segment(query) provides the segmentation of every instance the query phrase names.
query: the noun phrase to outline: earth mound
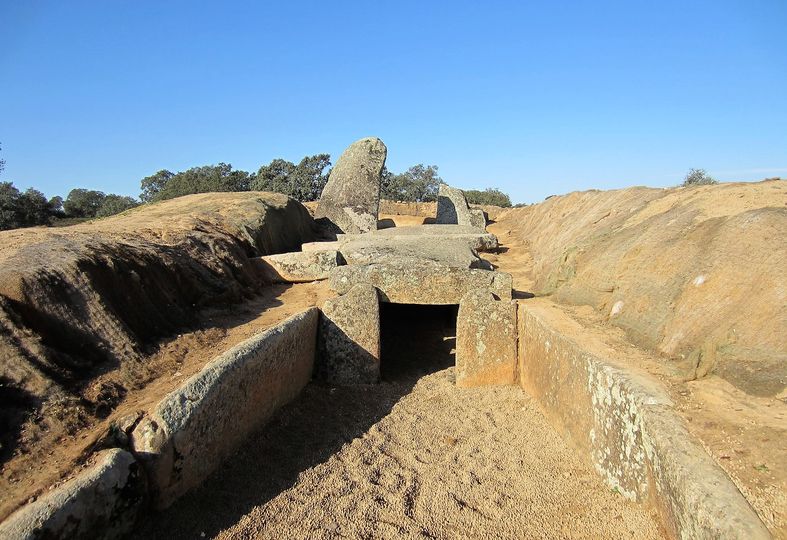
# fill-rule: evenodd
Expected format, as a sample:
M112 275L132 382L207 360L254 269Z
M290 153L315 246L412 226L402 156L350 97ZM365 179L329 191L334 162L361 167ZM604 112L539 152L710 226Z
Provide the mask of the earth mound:
M559 303L591 306L612 324L623 329L634 343L665 356L686 379L699 378L712 371L748 394L783 398L787 381L787 264L787 181L773 180L756 183L734 183L679 189L628 188L623 190L578 192L550 198L541 204L506 211L497 217L497 229L510 231L522 243L532 259L532 294L550 296Z
M64 436L72 435L97 418L107 417L128 392L156 376L145 362L154 344L193 325L203 308L236 304L254 296L265 282L261 267L252 260L262 255L297 250L302 243L314 240L314 221L302 205L281 194L253 192L198 194L136 208L117 216L62 228L34 228L0 233L0 398L0 458L2 487L18 481L16 467L7 462L16 454L49 448ZM6 501L0 501L0 517L7 512Z

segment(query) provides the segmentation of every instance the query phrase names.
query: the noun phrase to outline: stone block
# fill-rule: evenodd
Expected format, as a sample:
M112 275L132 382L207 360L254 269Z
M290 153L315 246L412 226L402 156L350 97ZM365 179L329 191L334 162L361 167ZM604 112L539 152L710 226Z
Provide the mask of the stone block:
M374 287L368 284L358 284L353 287L343 296L326 301L323 306L320 320L317 363L315 369L316 378L335 385L369 384L378 382L380 377L380 313L378 293Z
M267 421L276 410L296 397L311 378L315 358L319 312L317 308L310 308L243 342L217 357L165 398L139 422L131 436L133 451L147 471L151 496L155 507L163 509L191 488L198 485L254 431Z
M456 385L462 387L514 384L516 380L517 360L517 342L516 303L511 300L496 300L491 290L487 289L470 291L461 299L457 319L456 352Z
M290 283L307 282L327 279L330 271L344 262L337 250L314 251L308 251L285 253L261 257L258 261L267 280L274 283Z
M340 294L345 294L354 286L360 283L367 283L377 288L382 301L396 303L446 305L459 304L461 299L467 292L481 288L489 288L501 299L510 300L512 296L512 277L508 274L494 271L451 267L443 263L423 259L402 257L382 263L376 263L360 266L340 266L330 272L329 283L331 288Z
M109 449L94 455L94 464L73 478L35 501L26 505L10 516L0 524L0 538L16 539L61 538L94 539L108 539L122 537L131 531L145 496L145 478L140 465L129 452L121 449Z

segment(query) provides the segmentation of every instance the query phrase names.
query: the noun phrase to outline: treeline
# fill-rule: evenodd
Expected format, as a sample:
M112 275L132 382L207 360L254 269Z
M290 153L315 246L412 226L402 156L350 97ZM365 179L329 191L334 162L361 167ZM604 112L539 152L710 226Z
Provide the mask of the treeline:
M275 159L252 173L240 170L233 170L231 165L225 163L191 168L185 171L174 173L168 170L162 170L142 180L140 199L144 202L155 202L194 193L238 191L271 191L285 194L302 202L318 200L330 174L331 161L328 153L304 157L298 164L282 159ZM381 181L381 197L394 200L420 202L436 200L438 188L442 180L437 173L437 166L418 164L399 174L383 169Z
M238 191L270 191L282 193L302 202L318 200L330 174L331 161L328 153L304 157L298 164L282 159L275 159L254 173L232 169L231 165L224 163L192 168L182 172L174 173L168 170L162 170L142 180L140 199L144 202L153 202L196 193ZM383 167L381 178L381 198L407 202L427 202L436 200L440 184L444 182L439 175L437 166L418 164L401 173L394 173ZM488 188L482 191L464 190L469 203L512 207L510 197L498 189Z
M192 194L210 192L270 191L282 193L302 202L318 200L330 174L331 163L329 154L318 154L304 157L298 164L282 159L275 159L253 172L234 170L230 164L222 163L197 167L174 173L168 170L162 170L142 179L139 200L132 197L79 188L71 190L65 200L58 196L48 199L34 187L21 192L10 182L0 182L0 230L41 225L54 225L110 216L140 205ZM438 174L438 166L418 164L401 173L393 173L384 167L381 180L381 198L409 202L427 202L436 200L442 179ZM465 190L469 203L511 207L510 197L497 189L489 188L483 191ZM0 159L0 173L5 163Z
M10 182L0 182L0 230L5 230L24 227L47 225L52 225L65 220L69 223L79 220L113 215L139 205L139 201L131 197L104 193L100 191L81 189L72 189L65 200L58 196L47 199L43 193L33 188L21 192Z

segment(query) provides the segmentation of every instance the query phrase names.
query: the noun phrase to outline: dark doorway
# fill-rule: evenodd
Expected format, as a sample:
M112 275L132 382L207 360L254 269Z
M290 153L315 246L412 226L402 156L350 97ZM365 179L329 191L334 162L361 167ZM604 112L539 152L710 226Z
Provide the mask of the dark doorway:
M381 376L383 381L392 381L403 382L409 380L416 380L428 374L453 366L458 306L397 304L381 302Z

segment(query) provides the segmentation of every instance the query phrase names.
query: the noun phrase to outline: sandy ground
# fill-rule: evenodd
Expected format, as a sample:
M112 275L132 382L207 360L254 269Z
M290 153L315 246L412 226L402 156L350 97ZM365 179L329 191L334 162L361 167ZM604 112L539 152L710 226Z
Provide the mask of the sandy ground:
M698 439L718 465L724 469L777 539L787 539L787 430L787 404L784 399L746 394L724 379L712 373L700 379L688 380L665 358L631 343L626 332L615 326L591 307L553 304L584 326L587 333L609 345L618 355L616 359L622 364L644 369L664 384L675 404L675 409L686 421L690 432ZM507 223L489 225L488 230L499 237L502 248L498 254L484 254L499 270L512 273L516 297L527 297L535 287L534 262L528 243Z
M644 507L628 502L605 487L591 468L552 430L533 400L516 387L460 389L455 386L452 354L454 323L449 309L387 306L383 313L383 384L335 389L310 383L303 395L254 436L200 488L188 494L167 511L150 519L137 533L140 538L474 538L661 538L657 523Z

